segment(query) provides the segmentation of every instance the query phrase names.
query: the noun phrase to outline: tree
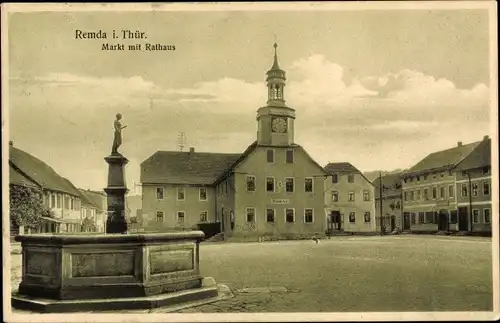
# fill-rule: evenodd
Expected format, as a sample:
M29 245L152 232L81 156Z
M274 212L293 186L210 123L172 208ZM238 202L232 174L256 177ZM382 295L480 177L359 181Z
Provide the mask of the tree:
M17 226L23 226L31 228L35 228L41 224L41 217L54 217L53 212L45 205L43 200L42 191L24 186L10 185L10 221Z

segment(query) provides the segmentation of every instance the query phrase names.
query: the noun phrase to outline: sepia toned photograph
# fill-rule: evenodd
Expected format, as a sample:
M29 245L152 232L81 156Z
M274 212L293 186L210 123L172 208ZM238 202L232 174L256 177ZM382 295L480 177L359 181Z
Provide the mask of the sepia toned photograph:
M496 320L500 318L499 278L498 99L497 24L496 2L315 2L123 4L2 4L2 138L3 302L7 322L61 322L245 321Z

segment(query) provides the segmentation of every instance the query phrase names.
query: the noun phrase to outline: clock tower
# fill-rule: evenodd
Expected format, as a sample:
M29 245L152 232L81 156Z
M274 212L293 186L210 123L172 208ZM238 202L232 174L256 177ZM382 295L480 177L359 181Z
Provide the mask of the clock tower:
M268 98L266 106L260 108L257 112L257 120L258 124L257 141L258 145L273 146L289 146L293 144L294 130L295 110L287 106L284 99L284 92L286 77L285 71L281 70L278 63L277 50L278 44L274 43L274 61L272 67L267 73L266 79L268 92Z

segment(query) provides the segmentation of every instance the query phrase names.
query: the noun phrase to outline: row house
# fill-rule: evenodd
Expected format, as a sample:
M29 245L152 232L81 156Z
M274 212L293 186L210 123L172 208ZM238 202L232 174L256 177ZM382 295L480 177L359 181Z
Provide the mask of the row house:
M491 141L487 135L483 140L465 145L459 142L456 147L432 153L402 174L404 212L403 213L403 230L409 230L415 232L456 231L484 231L491 230L491 225L480 218L486 208L487 220L491 222L491 182L489 173L482 173L491 167L490 155ZM473 197L476 204L472 204L469 197Z
M30 183L41 191L43 196L45 205L49 208L54 216L50 217L42 218L42 224L37 228L32 231L37 232L76 232L80 231L81 196L79 192L70 181L62 177L49 166L39 159L15 147L12 142L9 142L9 161L11 178L18 182L21 177L27 182Z
M348 162L342 162L340 163L330 163L324 167L329 175L326 184L325 202L327 215L328 231L332 233L336 231L340 231L354 233L375 232L380 230L380 221L376 217L375 213L374 192L374 186L358 169Z
M82 197L82 201L81 214L80 218L83 232L105 232L105 225L107 216L106 212L107 204L107 198L104 192L95 191L87 189L79 189Z
M387 231L392 231L403 226L402 215L403 208L401 172L388 174L380 176L373 181L375 188L375 207L376 217L378 218L382 217L383 224Z
M188 152L158 151L141 164L142 202L142 216L145 228L156 230L175 230L192 227L205 222L220 223L220 228L225 237L235 237L256 240L264 237L285 238L325 235L326 221L324 212L325 194L325 180L329 174L319 164L310 157L303 147L294 142L295 126L295 110L286 105L284 98L284 89L286 81L286 72L280 69L276 52L275 52L273 65L266 75L268 98L266 105L257 110L257 139L242 153L233 154L197 152L193 148Z

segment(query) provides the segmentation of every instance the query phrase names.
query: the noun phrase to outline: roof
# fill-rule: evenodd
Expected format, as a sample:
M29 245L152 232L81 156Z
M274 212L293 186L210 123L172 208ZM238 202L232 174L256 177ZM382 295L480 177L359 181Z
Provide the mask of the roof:
M402 191L401 176L401 171L396 173L388 174L381 176L381 181L384 189L383 189L382 197L392 196L396 196L401 195ZM378 177L373 181L373 185L376 187L375 192L375 198L380 198L380 177Z
M373 185L373 184L365 175L349 162L338 162L334 163L330 163L328 164L323 168L330 174L337 173L352 174L354 173L359 174L369 183Z
M440 170L445 169L456 166L459 163L473 151L481 142L475 142L469 144L458 146L448 149L436 152L430 154L408 170L403 174L406 175L420 173L429 171L434 170Z
M92 204L92 205L96 207L96 209L100 211L104 211L105 206L106 208L105 202L107 197L105 193L103 192L89 190L79 189L82 195L84 195L88 201L89 200Z
M22 173L32 181L40 186L44 189L48 189L65 193L79 197L80 195L79 191L66 179L62 177L52 168L44 162L28 153L25 152L13 146L9 146L9 161L18 171Z
M228 169L237 161L241 154L194 152L162 151L158 151L145 161L141 163L141 182L145 184L156 184L154 183L175 184L211 185Z
M465 158L457 165L457 169L464 170L478 168L489 166L491 166L491 139L488 138L484 140Z
M39 186L34 182L24 175L13 166L9 164L9 183L13 185L23 186L28 187L35 188L39 188Z
M78 189L80 193L82 202L82 206L88 205L97 209L101 209L100 204L95 203L91 197L90 199L90 194L87 194L86 190L80 189Z

